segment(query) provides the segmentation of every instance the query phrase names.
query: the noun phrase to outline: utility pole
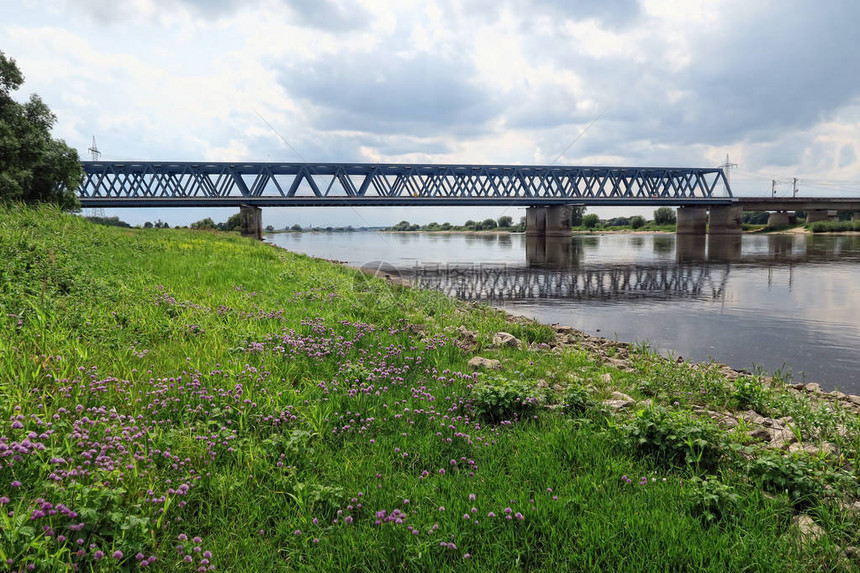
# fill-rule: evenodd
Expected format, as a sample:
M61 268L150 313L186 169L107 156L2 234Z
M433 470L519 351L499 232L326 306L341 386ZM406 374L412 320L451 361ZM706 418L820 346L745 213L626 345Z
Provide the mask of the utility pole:
M796 197L798 189L797 190L797 186L798 178L794 177L793 180L793 197Z
M92 145L88 150L90 153L93 161L98 161L101 154L97 147L96 140L95 136L93 134ZM104 218L105 216L104 209L91 209L90 212L92 217L99 217Z
M95 136L93 134L92 145L88 150L90 153L93 161L98 161L101 154L97 147L96 140Z
M720 165L724 172L727 184L727 188L730 188L730 169L739 165L735 163L731 163L729 158L729 154L727 154L726 159L724 164Z
M772 179L772 198L775 197L775 188L777 181L774 179Z

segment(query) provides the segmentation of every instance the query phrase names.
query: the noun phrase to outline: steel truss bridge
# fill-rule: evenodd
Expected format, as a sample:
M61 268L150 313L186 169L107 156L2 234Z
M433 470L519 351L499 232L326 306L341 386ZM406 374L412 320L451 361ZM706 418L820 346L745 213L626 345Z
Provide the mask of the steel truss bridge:
M734 202L729 184L721 168L658 168L622 167L395 164L327 163L102 162L83 161L85 177L76 194L85 208L115 207L292 206L366 206L505 205L534 206L559 204L677 206L730 204Z
M612 302L647 300L674 300L680 298L718 300L724 296L730 270L730 265L681 265L674 263L631 266L627 265L591 268L585 267L560 270L537 270L533 268L487 267L455 268L432 266L417 268L404 272L403 278L420 287L434 289L463 300L494 301L520 301L536 299L593 300Z

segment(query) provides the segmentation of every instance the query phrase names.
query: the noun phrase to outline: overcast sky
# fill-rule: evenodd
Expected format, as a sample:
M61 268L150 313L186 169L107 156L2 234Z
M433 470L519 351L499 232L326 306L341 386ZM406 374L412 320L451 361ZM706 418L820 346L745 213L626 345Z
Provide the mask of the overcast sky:
M15 59L27 78L18 99L37 92L60 118L54 131L85 158L94 134L105 160L328 161L671 166L718 166L730 155L735 195L769 195L772 179L778 179L777 194L789 196L794 176L802 195L860 196L860 3L855 0L603 0L363 0L0 0L0 50ZM423 222L523 214L518 209L292 209L265 209L264 224L388 224L403 219ZM176 225L208 214L223 221L233 210L183 211L111 210L131 223L160 218Z

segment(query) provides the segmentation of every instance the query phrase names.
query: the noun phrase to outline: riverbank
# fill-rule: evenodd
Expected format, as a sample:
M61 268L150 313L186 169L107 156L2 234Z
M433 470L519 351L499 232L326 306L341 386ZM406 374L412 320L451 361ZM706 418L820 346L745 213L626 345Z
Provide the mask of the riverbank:
M177 571L213 566L223 570L508 570L517 565L531 569L660 571L682 569L801 571L851 565L858 544L860 511L856 511L860 423L851 399L787 387L779 380L668 360L648 350L507 316L499 311L373 278L354 270L222 233L165 229L133 230L102 227L44 208L0 211L0 320L9 336L0 339L0 502L4 507L0 547L11 568L59 569L70 563L97 570L122 567Z

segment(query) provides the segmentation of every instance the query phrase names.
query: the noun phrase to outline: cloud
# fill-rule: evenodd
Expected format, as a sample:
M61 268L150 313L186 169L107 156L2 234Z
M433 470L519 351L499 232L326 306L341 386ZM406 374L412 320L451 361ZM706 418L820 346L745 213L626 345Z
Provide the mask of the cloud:
M312 123L317 129L355 131L382 134L441 135L480 133L499 110L492 93L470 79L474 73L470 62L424 54L387 55L384 49L369 53L345 53L307 64L284 67L279 76L279 82L290 95L302 101Z

